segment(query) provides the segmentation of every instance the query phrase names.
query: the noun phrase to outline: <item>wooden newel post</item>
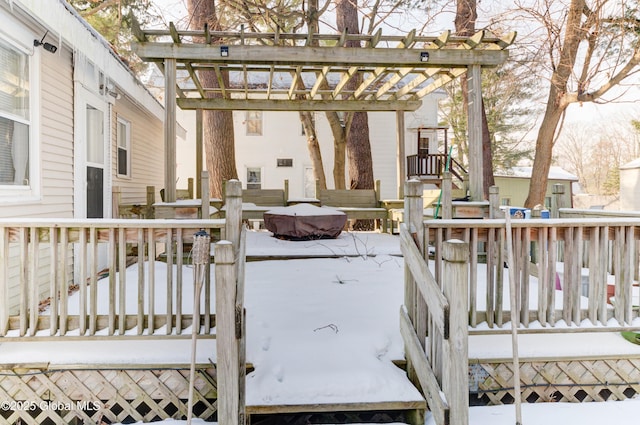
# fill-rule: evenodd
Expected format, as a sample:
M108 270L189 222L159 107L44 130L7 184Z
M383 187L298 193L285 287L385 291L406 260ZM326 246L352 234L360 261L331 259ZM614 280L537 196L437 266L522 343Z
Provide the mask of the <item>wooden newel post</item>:
M209 175L207 170L202 170L201 175L200 182L201 192L200 196L202 204L201 205L201 219L210 219L210 208L209 185Z
M227 181L225 188L225 204L226 208L225 219L225 238L231 242L235 248L239 247L242 217L242 186L240 181L235 179Z
M237 277L235 247L230 241L221 241L215 244L214 252L215 258L216 304L216 342L218 393L218 424L223 425L236 425L245 422L244 406L241 402L240 385L241 374L240 369L240 339L236 331L236 301L237 293L236 289Z
M559 215L559 210L565 207L564 204L565 188L563 184L558 183L553 185L552 192L552 214L553 218L558 218L560 214Z
M445 219L453 219L452 193L452 176L450 171L444 171L442 178L442 195L440 200L441 204L442 218Z
M146 189L146 200L147 198L146 205L145 218L151 219L155 218L155 214L153 205L155 204L155 186L147 186Z
M423 251L423 236L424 232L423 219L423 201L422 197L423 193L423 187L422 182L416 179L410 179L405 184L404 221L407 225L408 229L414 236L421 252Z
M112 217L115 218L120 218L120 213L121 195L122 197L121 188L118 186L114 186L112 190Z
M493 219L502 218L502 215L500 211L499 196L499 186L491 186L489 189L489 204L490 202L489 218Z
M448 377L443 379L443 388L450 406L450 425L468 425L469 421L468 409L469 405L468 354L468 280L469 243L458 240L450 240L443 243L443 274L446 278L444 285L444 294L449 303L449 333L448 344L445 343L443 356L444 370Z

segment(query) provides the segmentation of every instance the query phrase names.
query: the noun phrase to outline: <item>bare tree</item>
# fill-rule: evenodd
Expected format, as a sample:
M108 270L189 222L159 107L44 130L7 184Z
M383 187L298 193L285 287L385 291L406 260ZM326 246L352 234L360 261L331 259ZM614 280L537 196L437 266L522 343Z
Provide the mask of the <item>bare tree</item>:
M620 118L608 121L604 124L596 123L579 123L567 125L558 139L554 149L554 163L560 164L569 171L576 174L584 191L593 195L607 195L619 193L619 168L631 159L637 158L638 152L638 141L631 121Z
M640 27L639 12L626 2L612 2L604 0L571 0L567 8L564 2L556 0L540 0L532 7L519 6L519 11L539 22L544 33L544 41L536 47L547 56L551 76L546 109L536 140L536 150L529 194L524 206L531 207L544 201L554 142L562 127L562 123L568 106L573 103L588 102L605 102L612 89L619 87L624 80L637 72L640 61L640 45L637 34Z
M210 183L209 187L210 195L217 198L222 198L224 181L238 178L235 157L235 141L232 111L222 111L206 110L203 114L203 122L207 169L210 174ZM188 0L188 10L191 17L190 25L191 29L203 29L206 24L210 29L217 30L221 29L215 2L214 0ZM202 82L206 87L219 88L220 85L214 71L199 71L199 75ZM222 75L225 86L229 84L229 73L223 71ZM216 94L210 96L222 96Z
M352 112L347 115L345 130L346 134L346 144L348 156L350 189L374 189L373 165L371 153L368 120L368 114L364 112ZM335 0L336 8L337 27L339 32L354 34L359 34L358 11L356 0ZM354 90L362 83L362 75L358 74L347 83L347 90ZM362 47L358 41L348 40L345 47L357 48Z

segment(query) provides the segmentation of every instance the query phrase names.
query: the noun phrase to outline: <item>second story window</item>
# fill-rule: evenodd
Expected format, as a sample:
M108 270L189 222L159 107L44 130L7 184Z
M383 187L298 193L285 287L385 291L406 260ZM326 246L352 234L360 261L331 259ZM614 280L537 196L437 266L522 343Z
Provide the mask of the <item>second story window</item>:
M246 121L245 119L246 126L246 135L254 135L259 136L263 134L263 116L262 111L246 111Z

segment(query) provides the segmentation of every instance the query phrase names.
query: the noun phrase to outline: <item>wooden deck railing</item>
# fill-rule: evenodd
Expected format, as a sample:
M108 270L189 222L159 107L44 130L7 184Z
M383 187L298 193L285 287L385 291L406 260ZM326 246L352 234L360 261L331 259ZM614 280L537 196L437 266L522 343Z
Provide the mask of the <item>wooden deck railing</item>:
M468 343L467 306L468 244L461 241L448 241L443 243L443 257L445 282L437 282L427 264L423 242L422 215L417 213L413 216L406 213L410 210L418 210L422 203L422 185L407 185L405 189L405 222L400 225L401 247L405 262L405 301L400 314L400 327L405 346L408 376L422 390L437 425L468 425Z
M0 336L6 340L11 338L60 337L106 338L130 336L141 337L155 336L190 337L185 328L193 325L191 292L193 284L189 254L195 233L202 229L209 233L213 241L229 239L237 252L240 241L241 211L241 183L236 181L228 185L229 212L225 219L212 220L52 219L0 219ZM209 336L216 325L208 269L200 311L198 332Z
M606 331L640 329L639 320L640 290L637 282L640 256L640 216L628 215L624 217L612 215L590 218L575 218L575 213L585 217L587 213L561 210L561 219L528 219L511 221L518 310L517 322L522 332L564 332L568 327L582 331ZM446 240L459 239L469 244L469 326L472 333L509 333L508 323L512 321L509 297L509 286L506 250L506 227L504 219L474 219L470 220L420 220L412 225L419 230L421 242L425 248L425 258L439 288L445 285L443 246ZM421 207L417 204L415 215L422 214ZM412 216L411 212L405 211L405 221Z
M443 153L439 154L421 154L409 155L406 157L407 165L407 178L417 177L421 178L428 177L441 179L443 174L446 171L447 155ZM449 170L458 183L463 183L467 172L462 165L453 158L450 158Z
M197 231L204 229L219 241L225 222L221 220L50 220L32 221L2 220L0 224L0 293L2 302L0 308L0 337L70 336L179 335L192 323L191 311L185 311L193 302L192 298L183 297L183 292L194 283L186 280L184 266L189 264L189 245ZM203 332L208 333L215 325L215 315L206 296L202 318ZM208 281L204 290L208 295L211 290ZM134 261L135 271L126 269Z
M518 321L521 327L529 328L534 321L547 330L557 327L563 331L567 325L594 330L630 329L638 315L639 294L634 279L638 265L638 245L640 241L640 219L614 218L594 218L596 219L512 220L512 233L516 276L517 298L520 314ZM475 328L484 321L490 329L501 329L506 322L511 321L505 265L505 220L434 220L424 222L425 244L432 245L432 267L437 281L442 285L443 273L442 243L451 237L469 242L470 250L469 294L470 302L469 310L470 326Z

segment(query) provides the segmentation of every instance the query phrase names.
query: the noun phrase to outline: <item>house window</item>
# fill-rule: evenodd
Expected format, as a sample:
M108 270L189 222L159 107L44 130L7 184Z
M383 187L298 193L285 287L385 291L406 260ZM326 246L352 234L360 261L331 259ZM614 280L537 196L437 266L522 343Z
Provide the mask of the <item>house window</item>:
M131 177L130 162L131 138L130 129L131 123L120 117L118 117L117 122L117 174L120 176Z
M261 180L262 182L261 173L261 168L247 168L247 189L261 189Z
M263 118L262 117L262 111L246 111L246 134L249 135L258 135L258 136L263 134L262 123Z
M293 165L293 159L291 158L278 158L277 161L277 167L292 167Z
M505 197L507 198L501 198L501 205L504 206L510 206L511 204L511 198Z
M28 186L30 181L30 136L31 121L29 56L0 42L0 185Z
M429 144L430 140L429 137L420 137L419 139L418 150L418 154L421 155L428 155L429 153Z

